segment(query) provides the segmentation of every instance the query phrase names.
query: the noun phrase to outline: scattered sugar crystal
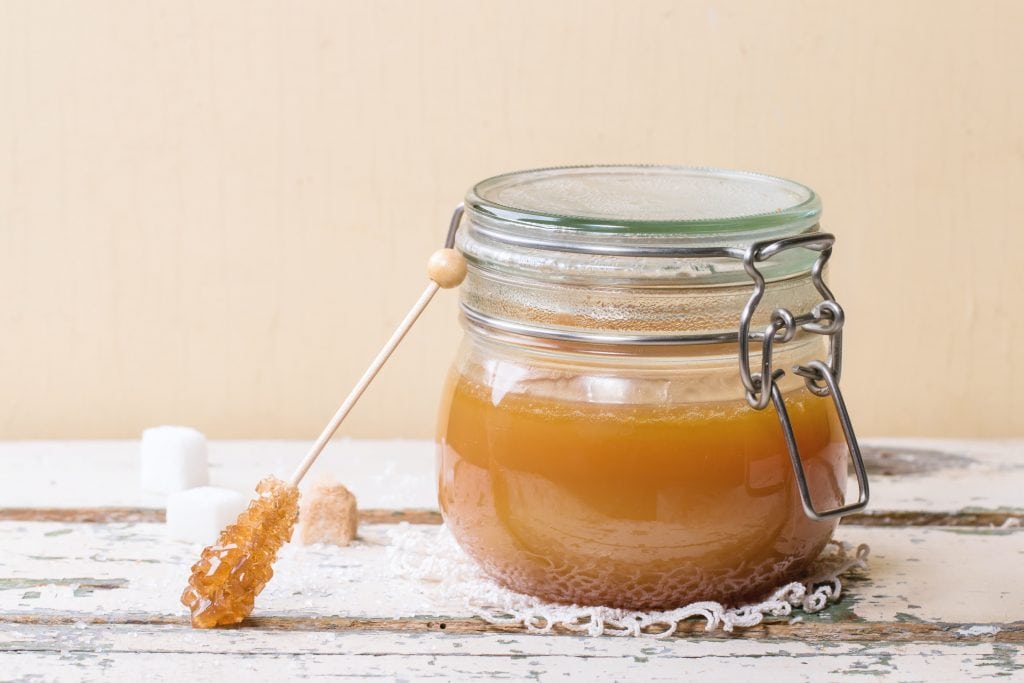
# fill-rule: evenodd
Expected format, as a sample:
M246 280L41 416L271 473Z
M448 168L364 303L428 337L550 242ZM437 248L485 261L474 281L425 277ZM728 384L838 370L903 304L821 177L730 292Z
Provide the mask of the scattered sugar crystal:
M341 483L326 481L314 485L302 498L300 517L300 539L305 545L320 543L347 547L356 537L358 520L357 504L355 496Z
M1003 630L998 626L990 624L981 624L977 625L965 626L957 629L955 633L959 636L972 637L994 635Z
M216 541L221 530L229 524L233 523L248 504L248 499L237 491L209 486L203 486L173 493L167 498L166 523L166 532L170 538L206 545L210 545Z
M206 485L208 481L208 465L206 440L202 433L189 427L171 426L162 426L144 430L141 443L141 486L144 491L160 494L166 494Z

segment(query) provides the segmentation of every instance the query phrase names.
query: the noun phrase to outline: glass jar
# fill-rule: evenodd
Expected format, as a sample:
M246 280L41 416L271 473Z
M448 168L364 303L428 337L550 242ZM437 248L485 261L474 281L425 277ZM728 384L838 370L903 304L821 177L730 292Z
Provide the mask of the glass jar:
M668 609L697 600L736 601L755 598L797 576L828 542L841 515L865 507L867 482L839 390L842 311L821 279L833 238L819 231L820 200L808 187L775 177L709 169L620 166L559 168L513 173L485 180L470 190L457 226L456 246L470 266L460 293L465 337L443 392L437 433L439 501L446 523L461 546L499 583L549 601L639 609ZM848 452L852 455L861 491L858 502L844 506Z

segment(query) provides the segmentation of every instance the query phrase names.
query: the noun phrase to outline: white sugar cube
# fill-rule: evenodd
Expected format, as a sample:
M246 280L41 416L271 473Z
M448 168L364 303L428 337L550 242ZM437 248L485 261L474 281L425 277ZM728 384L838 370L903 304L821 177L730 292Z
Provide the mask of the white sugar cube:
M248 499L237 491L209 486L203 486L173 493L168 496L166 512L166 531L168 536L174 539L209 545L215 542L221 530L229 524L234 522L239 514L247 507Z
M143 490L152 493L165 494L205 485L209 482L206 440L202 433L189 427L162 426L144 430L141 444L141 485Z

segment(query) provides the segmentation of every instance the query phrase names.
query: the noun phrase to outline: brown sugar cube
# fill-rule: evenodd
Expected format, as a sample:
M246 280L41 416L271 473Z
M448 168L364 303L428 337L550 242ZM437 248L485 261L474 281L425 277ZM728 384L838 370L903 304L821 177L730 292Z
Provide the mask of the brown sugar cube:
M358 518L356 498L343 484L332 482L323 482L315 485L302 497L300 520L300 538L303 544L321 543L347 547L356 536Z

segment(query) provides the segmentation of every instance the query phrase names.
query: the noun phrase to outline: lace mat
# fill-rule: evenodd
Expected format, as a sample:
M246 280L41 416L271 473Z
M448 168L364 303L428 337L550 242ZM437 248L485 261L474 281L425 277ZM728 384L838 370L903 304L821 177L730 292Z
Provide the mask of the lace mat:
M644 612L610 608L545 603L535 598L505 589L484 574L459 547L444 525L436 533L426 534L401 524L389 531L389 557L391 569L397 576L422 582L441 597L462 602L477 616L491 624L518 625L533 633L550 633L556 629L596 636L602 635L665 638L672 636L682 621L697 618L705 620L705 631L742 629L759 625L765 616L778 617L790 616L796 609L808 614L818 612L841 599L843 577L852 571L867 569L868 546L831 541L802 579L779 587L762 602L734 607L711 601L695 602L673 610Z

